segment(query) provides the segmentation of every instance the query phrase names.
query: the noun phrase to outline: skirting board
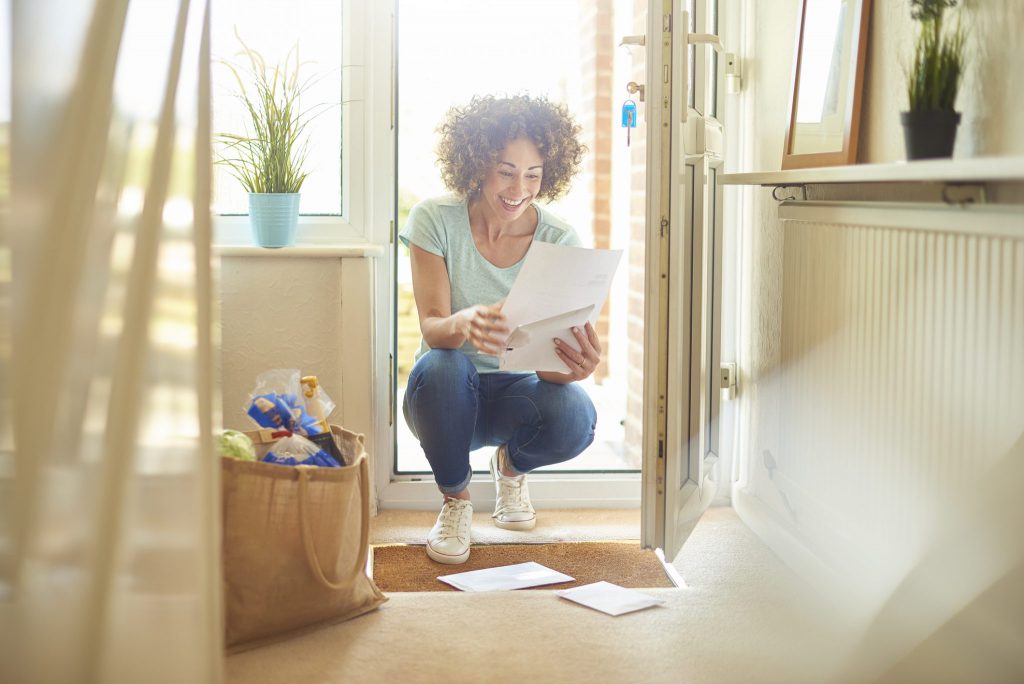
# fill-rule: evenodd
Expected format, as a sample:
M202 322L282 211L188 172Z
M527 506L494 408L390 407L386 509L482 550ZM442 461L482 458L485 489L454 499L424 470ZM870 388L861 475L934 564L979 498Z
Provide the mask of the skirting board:
M807 582L823 597L827 599L836 596L836 591L844 585L839 574L820 559L810 547L800 538L792 533L775 514L760 499L741 488L736 487L732 494L733 507L741 520L752 531L791 569ZM836 602L837 608L841 604Z

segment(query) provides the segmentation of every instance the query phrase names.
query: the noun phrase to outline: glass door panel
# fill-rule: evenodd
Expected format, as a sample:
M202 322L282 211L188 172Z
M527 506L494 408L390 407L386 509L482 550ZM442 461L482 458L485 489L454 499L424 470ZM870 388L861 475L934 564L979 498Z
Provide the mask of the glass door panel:
M642 56L619 48L617 38L632 31L636 10L631 0L548 0L531 4L516 0L398 0L398 66L397 107L398 231L404 226L411 206L425 198L446 193L435 162L436 128L450 107L467 103L475 95L539 95L566 105L582 128L581 135L589 150L582 170L568 195L546 207L576 228L584 246L625 249L598 331L605 351L603 365L583 384L599 411L595 441L584 453L571 461L544 469L559 472L636 472L640 466L643 301L643 248L642 219L634 219L643 203L635 188L643 176L642 142L633 130L633 149L627 148L625 131L621 127L621 108L634 59L642 65ZM408 252L400 243L396 244L397 303L396 386L396 474L429 474L426 458L405 423L401 408L406 384L420 340ZM492 447L470 454L474 471L485 472Z

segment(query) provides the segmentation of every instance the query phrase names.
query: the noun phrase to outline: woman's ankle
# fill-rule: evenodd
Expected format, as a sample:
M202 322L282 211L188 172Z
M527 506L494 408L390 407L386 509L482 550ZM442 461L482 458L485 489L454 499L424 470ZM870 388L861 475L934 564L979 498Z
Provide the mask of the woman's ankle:
M505 477L512 478L520 475L513 470L512 471L508 455L506 446L500 446L498 452L498 468L500 473Z

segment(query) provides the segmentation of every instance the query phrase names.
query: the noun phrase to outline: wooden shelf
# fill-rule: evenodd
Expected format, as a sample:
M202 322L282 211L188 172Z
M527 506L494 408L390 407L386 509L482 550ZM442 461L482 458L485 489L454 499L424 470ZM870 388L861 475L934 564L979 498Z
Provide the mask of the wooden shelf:
M773 186L842 183L882 183L905 182L959 183L1009 181L1024 181L1024 156L982 157L966 159L952 159L840 166L751 173L726 173L719 176L723 185L750 185Z

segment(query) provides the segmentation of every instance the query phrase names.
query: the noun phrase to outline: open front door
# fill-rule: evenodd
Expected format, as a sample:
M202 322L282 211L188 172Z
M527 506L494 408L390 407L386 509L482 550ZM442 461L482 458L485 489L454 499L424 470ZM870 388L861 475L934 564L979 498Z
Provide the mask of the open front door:
M721 165L722 129L719 120L718 57L707 46L717 49L717 0L652 0L648 8L646 91L647 166L644 433L642 538L644 546L663 549L667 560L673 559L715 494L715 482L710 476L717 459L717 430L720 389L719 352L721 270L720 195L716 177Z

